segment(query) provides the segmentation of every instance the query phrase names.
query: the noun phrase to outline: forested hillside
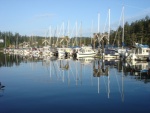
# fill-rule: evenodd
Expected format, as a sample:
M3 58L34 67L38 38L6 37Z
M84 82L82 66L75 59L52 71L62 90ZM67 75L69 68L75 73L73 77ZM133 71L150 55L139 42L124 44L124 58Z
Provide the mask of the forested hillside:
M130 25L127 21L125 24L124 27L124 41L125 45L132 45L136 42L139 43L146 44L150 45L150 20L149 16L146 16L146 17L140 20L138 20L134 22L133 21ZM121 26L117 29L119 30L113 31L111 31L110 42L112 43L114 42L115 45L118 45L118 41L121 46L122 36L122 31L123 31ZM114 41L114 39L116 39L115 42Z
M140 20L138 20L129 24L128 22L125 22L124 29L124 44L127 46L133 45L135 42L145 44L150 45L150 20L149 16L146 16L146 17ZM22 36L18 33L13 34L12 32L1 32L0 30L0 39L3 39L5 41L6 38L6 43L0 43L0 48L6 47L15 46L20 43L26 42L30 42L30 43L32 46L34 42L38 42L38 46L42 46L42 39L43 41L45 37L37 36ZM110 36L110 43L111 45L120 46L122 45L122 35L123 29L120 25L119 27L116 31L112 30L111 29ZM79 40L86 45L91 44L91 40L90 37L84 37L80 40L78 37L78 42ZM51 43L56 42L57 37L52 37L51 39ZM69 42L73 42L74 39L75 41L75 38L71 38L73 39ZM48 36L47 38L49 38Z

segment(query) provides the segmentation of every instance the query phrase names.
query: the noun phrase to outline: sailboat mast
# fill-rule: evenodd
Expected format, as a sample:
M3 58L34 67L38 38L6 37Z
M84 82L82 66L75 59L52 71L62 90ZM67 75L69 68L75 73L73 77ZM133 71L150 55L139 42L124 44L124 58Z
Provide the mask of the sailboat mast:
M16 45L17 43L17 48L19 48L18 43L18 34L17 36L17 41Z
M100 33L100 13L98 13L98 33Z
M76 39L75 43L76 41L76 46L78 46L77 41L77 20L76 22Z
M110 34L110 8L108 13L109 15L109 17L108 15L109 20L108 33L108 46L109 44Z
M92 45L92 41L93 29L93 19L92 21L91 32L91 43Z
M82 46L82 22L81 20L81 24L80 33L80 46Z
M123 18L122 16L123 20L123 24L122 22L123 26L122 24L123 28L122 39L122 49L124 45L124 5L123 7Z
M49 43L51 47L51 33L52 35L51 30L51 25L50 28L50 38Z
M57 40L56 38L56 46L58 46L57 42L58 44L58 35L59 37L58 32L58 26L57 24L56 33L57 35L56 36Z
M54 35L52 39L52 45L55 46L54 41L55 36L57 36L57 26L54 32Z
M63 24L63 41L65 37L64 36L64 21ZM64 40L63 42L63 47L64 45Z
M100 49L100 13L98 13L98 37L99 47ZM95 47L94 48L95 50Z
M45 39L44 43L45 41L45 47L46 45L46 35L47 33L45 31ZM33 40L33 35L32 38Z
M63 38L64 36L64 21L63 23Z
M6 47L6 33L5 35L5 49Z
M68 37L67 41L68 39L67 44L67 48L70 42L70 36L69 32L70 34L69 29L69 19L68 22Z

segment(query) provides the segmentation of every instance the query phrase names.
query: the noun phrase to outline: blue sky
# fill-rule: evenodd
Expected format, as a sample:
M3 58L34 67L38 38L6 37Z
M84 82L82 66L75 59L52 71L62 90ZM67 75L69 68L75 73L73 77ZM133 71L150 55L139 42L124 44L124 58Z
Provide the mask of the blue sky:
M50 26L52 27L52 31L53 35L55 30L56 30L56 27L61 28L62 23L64 22L65 30L67 29L67 23L69 19L70 27L70 31L69 29L70 34L75 35L75 24L77 21L78 25L78 30L81 23L82 21L82 35L85 36L90 36L91 32L92 20L93 22L93 32L97 32L97 21L98 13L100 13L100 32L104 31L105 22L106 24L106 29L108 25L108 21L106 21L108 14L108 10L110 7L110 17L111 29L115 29L114 30L118 27L122 9L123 4L125 8L124 14L125 12L125 21L131 22L138 19L143 18L147 15L150 15L150 0L0 0L0 5L1 3L0 10L0 31L10 31L14 33L17 32L21 34L22 35L40 35L45 36L46 32L48 32Z

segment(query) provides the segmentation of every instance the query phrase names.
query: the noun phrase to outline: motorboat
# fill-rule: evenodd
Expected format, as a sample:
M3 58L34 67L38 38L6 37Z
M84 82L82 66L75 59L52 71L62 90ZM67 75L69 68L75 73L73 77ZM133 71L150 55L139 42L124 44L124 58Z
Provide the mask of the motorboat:
M89 56L93 57L97 54L96 51L93 50L91 46L83 46L83 48L82 46L80 50L78 50L78 52L76 54L77 57L89 57Z

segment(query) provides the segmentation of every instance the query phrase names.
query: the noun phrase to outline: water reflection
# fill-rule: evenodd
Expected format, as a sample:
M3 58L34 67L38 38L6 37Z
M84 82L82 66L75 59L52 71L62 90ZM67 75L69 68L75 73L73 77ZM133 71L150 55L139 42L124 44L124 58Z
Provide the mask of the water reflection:
M92 79L97 79L97 91L98 95L102 86L100 86L102 79L104 82L104 84L106 88L107 96L109 99L110 97L110 87L111 77L109 76L115 76L122 99L123 102L124 98L124 77L130 77L133 79L141 81L145 83L149 83L150 81L150 76L147 71L150 67L150 63L148 62L130 61L124 62L119 60L109 59L99 59L88 57L90 58L79 58L81 59L66 58L48 57L30 57L15 55L11 55L1 54L0 52L0 67L10 67L14 65L15 65L19 66L23 61L23 63L42 62L42 66L46 67L47 70L49 74L50 80L58 80L63 82L63 84L66 80L69 87L70 84L72 79L74 81L76 86L81 85L83 85L83 82L86 77L86 75L90 77L91 79L91 83L93 82ZM117 73L120 73L119 76L121 75L121 83L119 83L118 77Z
M131 61L129 62L125 62L124 66L125 70L125 73L129 73L130 76L135 77L133 78L140 81L144 81L144 83L146 83L150 82L150 72L149 74L150 70L150 62L144 61Z
M83 58L77 59L70 58L44 57L27 57L14 55L14 56L0 54L0 72L1 70L0 80L1 84L7 86L4 93L4 88L0 89L0 103L2 106L4 113L8 110L5 106L14 106L10 110L14 111L14 109L22 108L26 107L31 109L31 113L35 108L36 113L37 108L44 110L47 109L47 111L52 110L52 113L56 111L59 106L65 105L60 109L65 111L63 112L67 112L68 108L70 108L70 104L72 104L71 110L76 106L76 110L81 109L81 104L85 109L89 108L90 109L84 112L91 112L94 110L100 112L111 112L111 110L118 112L123 112L125 108L129 113L131 105L134 112L140 111L140 107L136 107L135 104L142 107L148 108L149 103L149 99L150 89L149 91L150 83L150 77L146 71L150 66L150 62L126 61L128 62L112 59ZM119 106L117 110L115 106ZM149 109L142 109L147 111ZM34 104L39 103L41 104Z
M40 62L38 61L43 60L39 57L28 56L14 55L10 55L4 54L0 52L0 67L10 67L15 66L13 65L19 66L21 62L27 63L28 62Z
M84 67L88 66L92 66L89 68L92 69L93 72L90 73L94 76L92 77L108 76L109 74L109 68L111 69L115 68L119 73L124 72L122 73L126 76L135 76L135 79L140 79L138 80L145 79L145 80L145 83L150 81L146 79L150 79L149 71L150 67L150 62L142 61L130 61L124 62L119 60L109 59L104 59L106 60L91 58L92 57L86 58L81 58L77 59L69 58L58 58L54 56L52 57L47 56L43 57L36 57L13 55L8 55L1 53L0 54L0 67L10 67L15 65L18 66L23 62L23 63L34 62L42 62L42 65L48 67L53 67L52 71L53 70L55 70L57 73L61 71L69 71L74 74L78 75L82 73ZM73 70L77 71L75 72L71 71ZM80 73L79 71L80 69ZM71 63L73 64L70 64Z

